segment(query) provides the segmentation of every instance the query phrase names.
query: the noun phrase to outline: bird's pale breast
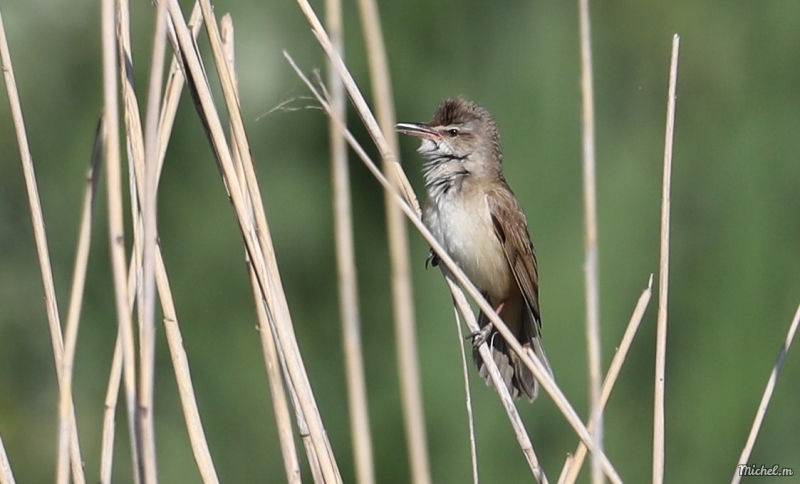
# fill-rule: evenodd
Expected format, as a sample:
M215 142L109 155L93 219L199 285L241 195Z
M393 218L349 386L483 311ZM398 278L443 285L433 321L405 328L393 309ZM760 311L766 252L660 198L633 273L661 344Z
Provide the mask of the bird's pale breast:
M462 192L457 194L445 193L434 200L428 199L423 216L425 224L449 254L478 288L489 293L493 300L504 300L513 286L514 281L500 241L495 234L485 194L481 192L470 194Z

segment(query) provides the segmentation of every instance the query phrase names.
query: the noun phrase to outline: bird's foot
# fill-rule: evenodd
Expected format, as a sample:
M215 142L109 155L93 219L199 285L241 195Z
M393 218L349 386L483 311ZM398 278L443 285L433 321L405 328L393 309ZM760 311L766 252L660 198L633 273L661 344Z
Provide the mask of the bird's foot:
M487 341L493 329L493 324L490 322L478 330L471 333L465 339L472 339L473 348L478 348L482 344Z
M426 270L427 270L429 265L435 267L439 265L439 258L432 249L430 249L429 254L426 260L425 265Z

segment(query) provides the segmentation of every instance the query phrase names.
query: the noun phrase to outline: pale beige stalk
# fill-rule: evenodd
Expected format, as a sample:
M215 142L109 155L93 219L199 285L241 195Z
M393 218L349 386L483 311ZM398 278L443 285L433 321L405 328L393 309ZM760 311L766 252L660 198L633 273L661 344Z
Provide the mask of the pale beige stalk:
M91 229L99 174L102 161L103 145L105 137L104 124L101 119L97 128L91 160L87 175L75 260L65 335L62 377L63 383L60 388L59 417L60 424L59 441L59 449L57 465L57 483L67 484L69 480L69 469L68 451L73 417L72 388L73 366L87 271L89 251L91 243Z
M375 484L375 476L367 394L361 336L357 278L352 216L350 178L346 142L336 123L331 121L329 125L333 202L333 212L338 279L340 314L347 386L350 424L355 465L357 484ZM341 0L325 0L326 22L333 46L344 59L344 32ZM332 105L340 119L346 120L346 96L342 82L333 64L328 61L328 85ZM390 252L394 244L390 243Z
M143 223L142 266L139 272L142 278L141 302L138 309L141 323L140 334L140 371L139 404L139 422L142 439L142 454L145 482L150 483L158 483L155 441L154 409L153 404L155 364L155 310L156 288L155 275L157 234L157 174L159 166L158 159L158 128L159 106L165 58L166 31L165 8L162 1L157 7L148 94L145 132L144 185L141 218Z
M653 460L653 484L662 484L664 480L665 452L665 410L664 405L666 370L667 320L669 275L670 214L672 161L675 115L678 60L680 38L676 33L673 38L669 80L663 173L661 223L658 303L655 370Z
M791 323L785 340L781 348L776 362L771 373L766 387L763 394L752 426L745 445L741 453L738 461L738 465L743 466L749 465L750 455L757 437L760 431L763 420L773 394L779 374L784 362L786 356L790 348L800 323L800 305L798 308ZM737 465L737 469L734 473L731 484L737 484L741 481L742 475L739 471Z
M385 196L385 208L391 268L391 282L396 343L406 437L406 447L410 462L412 484L429 484L431 480L417 341L414 300L413 296L408 231L404 216L391 197ZM398 137L395 128L396 120L391 82L378 7L376 0L358 0L359 9L367 56L376 117L381 130L394 157L382 156L382 169L394 187L402 186L402 180L392 166L399 163Z
M519 444L534 477L538 483L545 484L549 482L541 465L527 431L506 385L492 355L492 351L487 343L483 342L478 349L485 363L493 385L497 392L513 428ZM456 281L442 268L443 273L453 295L454 303L464 318L471 332L479 331L479 326L471 307Z
M653 277L651 273L648 283L648 287L644 290L635 307L621 341L609 367L602 387L600 408L603 412L616 382L633 340L638 330L648 304L652 295ZM571 484L576 481L581 469L587 450L585 445L581 442L573 455L569 453L562 470L562 474L558 482L562 483ZM587 428L592 432L592 421Z
M193 453L196 463L204 484L218 484L219 482L207 442L198 409L193 386L186 352L183 346L182 339L170 286L160 249L156 246L156 261L155 276L162 309L164 316L163 323L175 374L176 381Z
M15 481L10 464L3 442L2 437L0 437L0 484L15 484Z
M109 380L104 401L103 421L100 454L100 474L99 478L100 484L111 484L112 480L114 446L116 411L122 375L122 354L121 339L118 331L111 365L109 373Z
M200 2L215 59L221 59L215 63L222 85L235 136L245 168L245 180L238 180L228 144L225 139L220 120L212 100L210 90L203 74L201 63L176 0L170 0L168 6L181 54L192 77L192 88L206 121L204 125L210 138L243 234L246 247L253 260L260 289L270 312L269 320L277 337L276 342L282 349L289 380L297 392L297 404L306 418L315 456L311 458L318 459L326 482L340 482L341 478L331 450L294 335L287 303L281 285L274 252L249 150L240 112L232 86L231 75L225 62L218 31L210 4L206 1ZM252 197L255 214L254 226L249 220L248 210L242 196L242 181Z
M76 483L81 484L85 481L77 433L76 421L72 407L70 381L65 386L63 366L65 360L60 318L58 311L55 289L43 214L29 145L26 132L3 19L0 13L0 58L20 154L31 214L36 247L44 289L45 305L53 350L58 381L67 417L60 420L60 442L59 451L64 459L66 441L69 440L69 449L72 466L72 475ZM67 472L62 473L65 478Z
M469 382L469 373L465 348L464 344L465 338L462 330L459 309L454 302L454 316L457 329L458 343L460 351L465 390L465 404L467 409L471 464L473 484L479 484L477 448L474 425L474 420L471 393Z
M586 310L587 312L586 333L588 356L589 392L590 398L589 415L593 430L592 434L598 449L603 450L603 414L600 407L601 381L602 377L601 358L599 293L599 256L597 227L595 140L595 123L589 1L579 0L579 16L581 65L583 176L585 248L586 254L585 269ZM604 481L596 453L592 460L592 483L602 484Z
M574 456L568 453L565 460L563 467L562 466L562 471L556 484L566 484L568 481L568 474L573 466Z
M283 385L281 367L273 335L268 322L266 309L261 294L251 258L245 253L246 260L252 288L258 321L258 326L272 400L278 434L288 484L299 484L301 480L301 472L292 427L290 411L285 389ZM238 98L238 80L235 67L235 47L233 23L230 14L225 14L220 21L220 34L228 67L231 71L237 98ZM231 125L232 152L238 178L244 179L244 166L233 133L233 128ZM242 195L248 206L248 211L253 219L254 211L249 193L245 190ZM318 474L316 467L313 473ZM199 14L199 4L197 4Z
M103 0L101 6L104 106L104 119L107 136L105 146L105 153L107 181L109 229L109 240L112 266L113 284L118 324L120 329L126 402L135 483L141 482L142 463L140 457L140 441L136 416L137 412L135 352L131 308L127 300L126 265L122 192L119 129L119 113L117 97L117 57L115 51L115 43L114 0Z

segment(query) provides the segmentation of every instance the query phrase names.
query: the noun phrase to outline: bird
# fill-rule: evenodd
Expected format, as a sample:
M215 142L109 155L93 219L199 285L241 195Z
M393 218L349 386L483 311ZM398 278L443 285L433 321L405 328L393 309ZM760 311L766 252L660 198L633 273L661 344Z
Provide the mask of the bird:
M524 211L505 178L502 168L502 154L498 129L491 114L480 106L460 96L446 99L440 102L431 122L403 122L396 125L398 132L422 139L418 152L425 160L422 170L427 195L421 220L445 250L498 313L523 348L536 354L551 377L552 369L542 344L539 296L538 263ZM539 382L493 326L482 310L478 317L480 331L473 333L473 358L482 377L491 385L489 374L477 349L484 341L488 343L505 385L514 400L524 396L532 402L538 396ZM439 256L431 249L426 265L439 263Z

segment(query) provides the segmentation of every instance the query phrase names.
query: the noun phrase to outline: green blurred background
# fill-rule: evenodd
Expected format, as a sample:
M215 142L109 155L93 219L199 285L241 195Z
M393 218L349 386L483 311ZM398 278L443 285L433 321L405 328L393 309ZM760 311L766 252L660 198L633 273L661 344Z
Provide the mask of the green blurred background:
M599 1L592 4L596 112L603 361L606 367L649 275L657 271L665 107L671 37L677 31L682 37L674 160L667 389L666 479L670 482L722 482L732 475L762 393L800 297L800 54L800 2L780 2L679 1ZM429 120L439 99L460 93L490 109L503 135L506 176L525 207L539 256L545 342L558 381L581 415L587 415L587 390L584 312L578 24L576 2L382 1L380 5L399 119ZM217 1L216 12L234 15L243 110L292 315L307 368L345 482L354 482L337 307L326 120L320 110L279 111L257 118L288 98L308 95L280 53L287 49L306 70L325 67L323 56L296 4L286 2ZM285 482L241 244L233 214L190 99L184 95L163 174L159 201L160 233L207 437L222 482ZM84 182L96 121L102 108L99 2L6 0L1 3L40 187L61 312L65 318ZM18 482L48 482L53 479L57 436L57 388L27 201L8 105L0 102L0 430ZM353 155L351 167L364 348L378 481L408 483L392 324L382 194L377 183ZM467 427L457 339L449 296L438 271L424 271L426 244L412 231L413 272L430 457L435 483L470 481ZM97 482L103 401L116 330L103 187L98 207L75 371L75 402L88 481ZM606 412L606 451L627 483L650 480L656 300L654 296ZM750 463L800 468L800 357L790 352ZM471 370L482 481L531 482L529 471L497 399ZM189 447L163 333L159 332L156 405L158 464L162 482L200 482ZM573 451L578 439L547 396L519 407L550 480L556 480L566 453ZM133 2L134 63L140 96L144 99L154 15L150 2ZM348 1L345 6L347 61L365 94L370 94L357 8ZM119 409L115 483L131 482L124 410ZM421 194L416 141L401 140L404 167ZM352 111L352 130L375 152Z

